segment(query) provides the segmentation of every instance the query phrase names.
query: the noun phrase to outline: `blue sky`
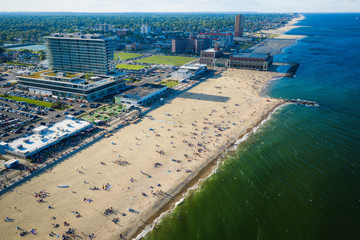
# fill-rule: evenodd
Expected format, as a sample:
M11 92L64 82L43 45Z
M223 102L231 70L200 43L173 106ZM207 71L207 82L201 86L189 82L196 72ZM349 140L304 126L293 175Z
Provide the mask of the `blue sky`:
M269 12L360 12L360 0L0 0L0 11L18 11L53 12L209 12L215 12L226 11L237 12L246 11Z

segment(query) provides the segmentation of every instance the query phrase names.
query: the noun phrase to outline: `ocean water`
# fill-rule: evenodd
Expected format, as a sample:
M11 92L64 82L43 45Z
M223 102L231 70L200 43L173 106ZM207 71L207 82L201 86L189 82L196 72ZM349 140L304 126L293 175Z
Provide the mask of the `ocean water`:
M145 237L146 240L189 239L209 240L223 239L360 239L360 20L356 19L360 14L304 14L306 19L297 24L303 27L292 30L288 34L308 35L293 46L285 49L283 54L276 56L275 60L283 62L299 62L301 65L295 78L285 78L271 82L268 92L268 96L292 99L302 99L316 101L320 107L309 107L297 105L287 105L276 111L268 121L233 153L228 156L217 172L203 182L200 187L169 214L164 217L159 225Z

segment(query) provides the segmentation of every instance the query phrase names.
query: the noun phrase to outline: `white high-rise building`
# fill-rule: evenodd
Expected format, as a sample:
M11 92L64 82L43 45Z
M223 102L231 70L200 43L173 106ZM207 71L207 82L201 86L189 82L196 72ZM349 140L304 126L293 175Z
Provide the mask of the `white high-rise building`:
M143 34L150 34L151 32L151 27L144 24L141 26L140 33Z
M113 31L113 29L112 25L108 24L104 23L106 24L100 24L98 25L98 29L103 32L108 32Z
M115 45L114 38L106 37L99 34L93 34L71 33L65 34L59 33L55 33L50 36L44 37L50 66L53 70L69 72L77 72L101 74L106 74L112 70L112 63L114 56Z

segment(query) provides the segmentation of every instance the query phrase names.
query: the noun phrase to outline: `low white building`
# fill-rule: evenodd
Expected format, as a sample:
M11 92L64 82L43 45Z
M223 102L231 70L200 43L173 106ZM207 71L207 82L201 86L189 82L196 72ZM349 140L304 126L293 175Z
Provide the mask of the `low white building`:
M138 106L147 104L160 97L168 88L167 86L163 85L153 84L149 84L147 83L142 85L128 90L116 96L115 97L115 103L118 104L129 106Z
M189 70L185 69L179 69L179 70L172 72L171 77L172 79L182 81L189 79L191 79L189 78L193 76L192 75Z
M182 81L190 79L199 75L205 72L207 68L206 69L206 65L202 64L189 64L191 65L187 65L181 66L179 70L172 72L172 79Z
M33 134L22 138L19 138L11 142L4 144L4 149L6 153L20 157L25 158L33 155L48 147L57 143L81 131L86 129L93 125L86 121L76 119L70 115L64 120L56 123L49 127L44 126L40 126L33 129Z

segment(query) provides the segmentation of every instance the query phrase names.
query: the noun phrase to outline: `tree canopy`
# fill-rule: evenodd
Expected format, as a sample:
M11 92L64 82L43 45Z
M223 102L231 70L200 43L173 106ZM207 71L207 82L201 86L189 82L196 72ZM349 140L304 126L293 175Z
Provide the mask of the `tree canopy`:
M151 25L152 29L166 31L196 32L213 30L216 31L233 31L235 14L219 13L123 13L103 14L59 13L34 13L30 14L18 13L2 13L0 16L0 40L7 41L38 42L42 42L42 37L57 32L70 32L81 31L85 33L92 33L96 24L108 23L113 25L118 28L127 28L137 32L143 24ZM246 28L256 30L269 24L287 22L290 18L290 14L245 14L245 20Z

